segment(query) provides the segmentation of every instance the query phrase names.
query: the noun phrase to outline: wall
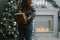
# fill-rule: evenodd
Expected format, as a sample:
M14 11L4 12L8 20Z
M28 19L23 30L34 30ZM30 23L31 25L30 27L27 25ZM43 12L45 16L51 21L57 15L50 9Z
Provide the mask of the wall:
M60 6L60 0L55 0L58 5Z
M7 4L8 0L0 0L0 17L2 13L4 8L5 4Z

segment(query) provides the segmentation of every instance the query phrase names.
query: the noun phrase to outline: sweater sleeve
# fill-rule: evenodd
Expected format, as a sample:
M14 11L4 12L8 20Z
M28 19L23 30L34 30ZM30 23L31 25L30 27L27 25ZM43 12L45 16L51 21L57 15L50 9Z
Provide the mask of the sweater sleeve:
M28 24L33 21L33 20L35 16L35 12L34 14L35 10L33 8L29 8L31 9L28 11L29 16L28 14L27 22Z

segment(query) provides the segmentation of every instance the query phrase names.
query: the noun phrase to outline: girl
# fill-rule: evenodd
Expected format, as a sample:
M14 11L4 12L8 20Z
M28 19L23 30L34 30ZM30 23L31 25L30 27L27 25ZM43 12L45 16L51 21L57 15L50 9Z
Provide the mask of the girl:
M19 35L19 40L25 40L23 39L28 40L32 40L32 30L33 28L32 23L33 19L35 16L34 11L36 11L32 8L34 7L31 7L32 0L22 0L22 2L20 6L21 10L21 12L24 12L27 19L27 24L23 24L19 23L18 25Z

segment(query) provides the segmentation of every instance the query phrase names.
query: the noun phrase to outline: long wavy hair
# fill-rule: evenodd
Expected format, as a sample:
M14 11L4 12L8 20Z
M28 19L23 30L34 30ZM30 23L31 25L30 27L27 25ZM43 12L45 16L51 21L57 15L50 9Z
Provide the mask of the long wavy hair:
M32 0L22 0L21 7L22 8L21 11L24 12L28 11L32 2Z

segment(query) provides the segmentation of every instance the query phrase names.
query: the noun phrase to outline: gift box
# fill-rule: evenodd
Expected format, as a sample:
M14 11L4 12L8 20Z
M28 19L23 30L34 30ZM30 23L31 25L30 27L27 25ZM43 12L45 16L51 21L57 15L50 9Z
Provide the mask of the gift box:
M25 13L15 13L14 16L15 19L18 24L22 23L20 24L26 24L27 22L26 18Z

